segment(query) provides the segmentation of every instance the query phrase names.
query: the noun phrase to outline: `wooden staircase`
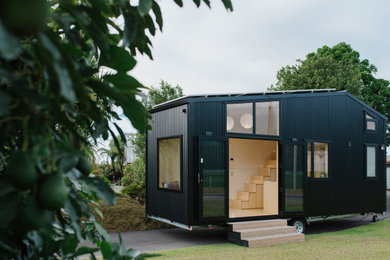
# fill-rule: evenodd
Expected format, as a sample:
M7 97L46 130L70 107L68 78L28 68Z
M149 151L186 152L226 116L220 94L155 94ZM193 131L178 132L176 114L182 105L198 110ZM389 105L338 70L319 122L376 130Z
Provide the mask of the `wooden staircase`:
M237 191L236 199L229 199L229 207L237 209L264 209L264 181L277 182L277 164L276 160L265 160L265 168L258 168L258 175L252 176L250 183L244 183L244 191Z
M251 221L242 222L238 222L228 223L228 238L229 242L237 244L248 247L255 247L279 244L287 243L300 242L304 242L304 234L297 234L295 227L287 226L287 220L281 219L275 219L271 220Z

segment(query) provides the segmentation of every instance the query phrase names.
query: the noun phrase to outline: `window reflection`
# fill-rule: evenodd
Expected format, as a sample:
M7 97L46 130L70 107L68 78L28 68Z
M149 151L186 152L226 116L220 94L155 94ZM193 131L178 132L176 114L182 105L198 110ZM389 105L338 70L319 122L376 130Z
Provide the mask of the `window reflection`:
M307 145L307 177L311 177L312 165L311 167L312 159L311 161L312 157L311 155L312 153L312 145L313 144L309 143Z
M366 151L366 176L369 177L376 177L376 147L372 146L367 146Z
M313 177L316 178L328 178L328 145L329 144L325 143L314 142L314 168Z
M242 133L254 134L253 133L253 104L251 103L242 103L240 104L228 104L227 107L227 115L226 126L227 132Z
M279 135L279 101L273 101L271 102L262 102L256 103L256 134L267 135Z
M180 137L176 137L178 138L160 139L158 142L158 152L159 156L158 160L159 170L159 188L173 190L180 190L181 188L180 178L181 166L181 142Z

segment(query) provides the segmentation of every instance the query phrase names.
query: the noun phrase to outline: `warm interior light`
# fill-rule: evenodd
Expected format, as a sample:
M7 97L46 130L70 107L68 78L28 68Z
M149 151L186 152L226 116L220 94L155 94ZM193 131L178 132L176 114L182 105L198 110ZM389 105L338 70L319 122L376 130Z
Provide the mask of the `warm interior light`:
M234 126L234 121L232 117L231 116L227 116L227 131L230 131Z
M248 114L245 114L240 117L240 123L243 128L247 129L252 128L253 124L253 119L252 115Z

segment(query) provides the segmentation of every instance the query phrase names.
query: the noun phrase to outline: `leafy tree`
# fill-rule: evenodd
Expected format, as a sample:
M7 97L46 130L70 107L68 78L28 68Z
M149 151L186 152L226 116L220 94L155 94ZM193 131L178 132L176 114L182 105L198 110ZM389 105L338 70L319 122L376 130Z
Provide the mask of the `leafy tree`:
M183 96L183 89L179 86L172 87L170 84L162 80L158 88L153 87L147 92L146 97L143 98L142 102L148 110L152 109L155 105L171 100L178 98ZM134 145L134 149L136 156L141 158L145 161L145 133L138 131L136 135L131 139L131 143Z
M159 87L157 88L151 87L147 94L146 98L143 99L143 103L145 107L149 110L153 108L154 105L160 104L164 102L178 98L183 96L183 89L179 86L172 87L170 84L162 80Z
M340 43L332 47L324 46L315 52L308 54L305 60L297 60L298 64L281 68L277 74L277 81L276 86L271 86L269 90L317 89L334 88L337 90L346 90L386 116L390 117L390 94L389 81L383 79L379 79L374 76L378 69L366 59L360 60L360 54L349 45L345 43ZM389 134L390 127L389 123L387 127ZM390 141L390 135L387 136L388 142Z
M144 184L145 182L145 163L143 159L144 158L139 157L132 162L132 163L127 165L124 170L124 175L125 175L122 179L122 184L123 186L127 186L132 183Z
M107 1L97 0L14 0L0 2L0 222L0 259L43 259L74 258L80 255L97 252L97 248L78 247L79 242L88 238L99 247L105 259L134 258L134 253L112 242L106 231L97 223L92 211L100 212L93 206L99 198L112 205L115 201L114 193L105 181L91 176L91 166L87 159L92 152L90 141L96 142L101 137L106 140L110 134L118 148L120 144L108 122L119 117L112 105L120 106L134 127L141 132L145 131L147 111L135 96L144 87L128 73L136 66L135 53L145 54L152 58L150 37L155 35L156 30L161 29L163 22L160 8L156 0L140 0L137 5L128 1L118 0ZM110 68L113 73L98 77L103 68ZM222 0L227 9L232 9L230 0ZM121 15L124 20L124 27L115 23ZM123 131L114 123L115 127L124 140ZM180 6L184 5L182 0L174 0ZM198 7L201 0L193 0ZM209 6L209 0L203 0Z
M111 176L110 180L113 181L117 181L121 179L124 175L123 169L123 165L125 158L124 151L126 143L126 140L124 140L118 136L117 138L119 146L119 147L116 145L114 140L111 140L109 144L109 148L99 148L98 151L102 155L106 155L109 159L110 157L111 169L112 171L110 175Z

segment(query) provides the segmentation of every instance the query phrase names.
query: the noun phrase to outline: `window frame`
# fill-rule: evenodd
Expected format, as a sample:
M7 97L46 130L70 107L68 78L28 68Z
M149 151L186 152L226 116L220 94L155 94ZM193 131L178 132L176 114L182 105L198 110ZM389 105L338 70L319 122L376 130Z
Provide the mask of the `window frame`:
M224 126L224 130L225 136L229 136L241 138L253 138L253 137L257 138L259 137L266 140L281 140L281 136L282 124L281 115L282 103L281 99L266 99L262 100L251 100L233 101L224 102L225 114L223 122ZM278 123L279 129L279 134L277 135L270 135L256 134L256 103L261 103L264 102L278 102L279 110ZM228 105L233 105L235 104L252 104L252 117L253 122L252 131L251 133L247 133L233 132L227 130L227 127Z
M244 101L240 102L230 102L225 104L225 112L224 125L225 133L227 134L231 134L248 135L254 135L255 131L255 109L254 102L252 101ZM239 105L241 104L251 104L252 120L252 132L250 133L236 132L228 130L227 129L227 125L228 109L228 105Z
M378 176L378 144L374 144L369 143L365 144L364 161L364 169L365 167L364 174L364 179L367 180L376 180ZM367 176L368 171L367 173L368 162L367 158L368 152L368 148L371 147L375 148L375 176Z
M179 193L183 193L183 135L172 135L174 136L169 136L157 138L157 189L161 191L174 192ZM176 189L163 188L159 186L160 180L160 158L159 154L160 148L160 140L175 139L180 137L180 189L176 190Z
M366 112L368 111L364 111L364 128L365 132L372 133L377 133L378 125L378 120L373 116L371 115L373 114ZM375 123L375 128L374 130L370 129L367 128L368 124L368 122L372 122ZM370 117L372 118L367 118L367 114Z
M280 125L281 121L281 112L280 114L281 108L281 101L279 100L266 100L262 101L255 101L253 105L254 116L253 114L254 122L253 121L254 126L254 135L259 136L278 137L280 137L281 127ZM270 103L273 102L278 102L278 125L277 123L278 129L278 134L277 135L269 134L263 135L265 134L257 134L256 131L257 131L256 127L257 121L256 108L256 104L261 103Z
M306 169L306 179L307 178L311 180L322 181L326 181L330 180L331 174L330 168L331 170L330 163L330 154L331 142L326 140L307 140L306 143L306 165L305 163L306 168L307 168L308 164L308 160L307 152L309 151L308 148L309 143L311 146L311 155L310 166L311 166L310 173L310 177L308 174L310 169ZM328 146L328 156L327 164L328 168L327 177L325 178L315 178L314 175L314 143L326 143Z

